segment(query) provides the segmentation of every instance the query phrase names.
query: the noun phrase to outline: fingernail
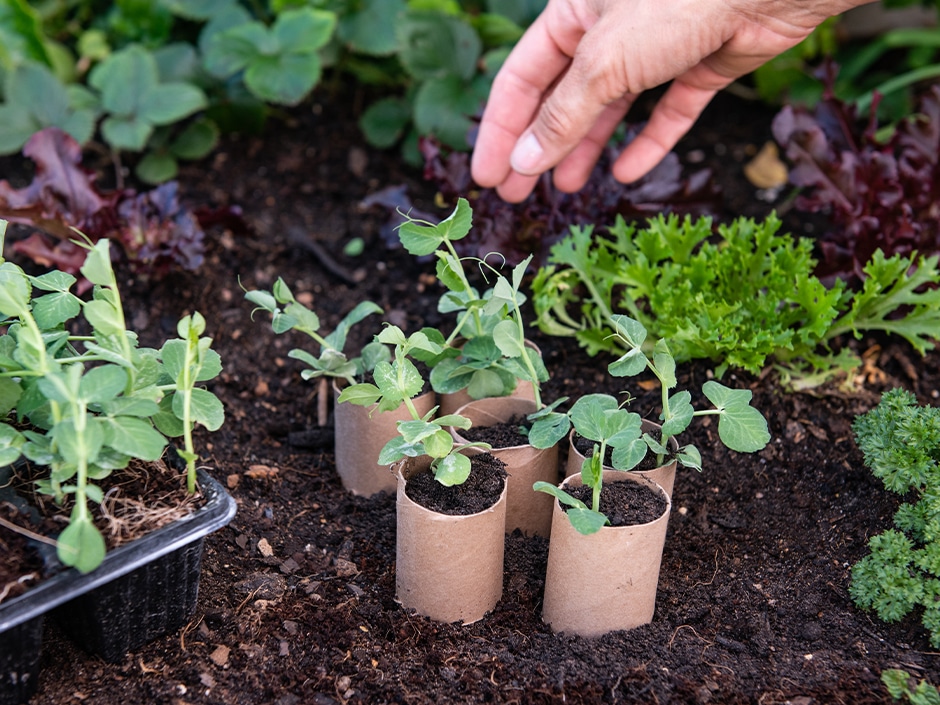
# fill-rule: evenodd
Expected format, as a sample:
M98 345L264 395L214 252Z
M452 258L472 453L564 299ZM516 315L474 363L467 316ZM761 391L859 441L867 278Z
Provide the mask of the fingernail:
M530 133L518 141L510 157L510 163L513 169L518 172L524 174L531 174L541 172L540 165L544 154L542 148L534 134Z

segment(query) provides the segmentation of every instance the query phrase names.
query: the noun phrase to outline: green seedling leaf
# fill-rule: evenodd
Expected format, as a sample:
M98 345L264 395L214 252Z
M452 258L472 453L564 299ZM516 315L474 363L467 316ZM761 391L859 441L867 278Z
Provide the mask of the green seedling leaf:
M139 396L121 396L100 404L101 411L110 416L131 416L141 418L148 418L159 412L159 404L156 400L162 398L162 394L154 389L152 394L144 393Z
M65 565L76 568L80 573L89 573L100 565L104 559L106 551L106 545L103 537L88 516L77 517L73 516L68 527L59 534L57 541L57 554L60 561Z
M578 508L567 509L566 515L574 528L583 535L590 535L596 533L609 523L607 517L603 514L587 508L582 509Z
M0 423L0 467L13 464L21 455L21 450L26 442L25 436L11 426L5 423Z
M408 341L408 339L399 327L393 325L389 325L384 328L380 332L376 337L379 342L387 345L398 346L405 346Z
M688 428L694 415L694 410L691 403L691 394L687 391L680 391L668 398L668 418L663 417L662 432L663 436L669 437L678 435Z
M658 372L658 376L664 388L668 390L673 388L677 385L676 372L676 362L669 349L665 339L661 339L655 344L653 355L653 365Z
M80 271L83 276L94 285L105 287L112 285L114 281L114 275L110 257L110 240L101 239L89 249Z
M644 371L647 366L647 358L640 348L634 348L613 362L608 367L608 371L612 376L619 377L628 377L637 375Z
M601 450L599 444L594 444L594 453L584 459L581 466L580 475L584 485L591 488L596 492L599 490L602 480L603 465L601 455Z
M614 447L611 454L611 463L614 468L618 470L627 471L631 470L641 463L646 456L648 447L643 438L639 438L632 442Z
M676 460L685 467L689 467L701 472L703 468L701 454L695 446L691 445L686 445L680 449L676 455Z
M123 392L127 384L128 376L124 369L115 365L107 364L90 369L82 377L78 391L81 398L88 404L102 403L110 401Z
M614 397L604 394L589 394L581 397L573 404L568 414L570 420L578 434L589 440L598 442L606 439L606 413L618 409L618 403Z
M4 377L0 379L0 417L5 417L9 412L15 408L23 392L22 388L18 382L10 378ZM3 443L0 443L1 448Z
M167 443L166 438L157 431L150 422L138 417L126 416L115 416L104 422L105 440L106 445L122 454L148 461L156 461L162 456Z
M10 262L3 262L0 266L0 314L10 317L17 317L29 309L31 288L29 280L19 267Z
M454 446L454 440L450 433L442 429L439 429L432 434L426 437L423 442L425 453L432 458L444 458L450 454Z
M495 327L493 333L493 339L502 354L510 358L515 358L524 355L526 351L523 341L519 339L519 331L515 322L511 320L502 320Z
M402 244L409 253L416 256L425 256L434 253L444 241L454 241L464 238L469 232L472 225L472 211L466 199L460 198L453 212L445 219L436 225L417 220L408 220L399 227L399 237Z
M441 427L452 427L464 430L468 429L472 426L470 419L458 414L452 414L441 416L436 418L434 422Z
M191 392L191 414L194 421L200 423L210 431L218 430L224 422L224 409L220 400L213 394L207 390L195 388ZM179 393L174 393L172 405L173 413L182 419L183 411L183 395Z
M346 402L361 406L370 406L376 403L382 395L381 390L375 385L367 383L360 383L343 388L337 400L340 404Z
M566 414L552 412L541 416L533 421L528 437L529 442L533 447L541 449L552 447L568 434L570 427L570 422Z
M413 444L421 442L441 430L441 425L436 423L422 420L407 420L398 422L397 427L399 433L408 443Z
M749 390L735 390L727 388L711 379L703 385L703 393L721 413L719 417L719 437L728 448L741 452L754 452L764 447L771 441L766 420L761 413L750 405L752 394Z
M154 425L161 433L170 438L177 438L183 436L185 432L185 428L181 419L177 417L172 408L173 404L173 395L169 395L162 398L159 404L160 411L151 418Z
M515 386L515 378L510 374L508 380L496 370L481 369L471 373L469 382L466 386L467 392L472 399L479 399L503 396L512 391Z
M79 315L82 309L81 300L67 292L58 292L49 294L33 299L32 304L33 315L38 325L45 330L54 328Z
M452 453L435 461L432 465L435 479L444 486L453 486L462 484L469 476L471 469L471 460L466 456L459 453Z
M397 462L406 457L417 457L424 454L424 446L421 444L411 444L406 441L401 436L396 436L387 442L380 452L378 460L378 465L389 465Z

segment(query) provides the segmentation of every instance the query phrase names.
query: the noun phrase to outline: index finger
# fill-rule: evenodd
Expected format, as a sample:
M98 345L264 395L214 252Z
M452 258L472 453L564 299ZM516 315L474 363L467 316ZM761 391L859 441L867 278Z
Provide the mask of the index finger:
M549 31L546 13L542 13L529 28L511 52L494 80L482 118L472 157L472 173L475 182L484 187L493 187L503 183L510 173L509 157L519 138L534 118L547 92L570 64L571 58L554 39Z

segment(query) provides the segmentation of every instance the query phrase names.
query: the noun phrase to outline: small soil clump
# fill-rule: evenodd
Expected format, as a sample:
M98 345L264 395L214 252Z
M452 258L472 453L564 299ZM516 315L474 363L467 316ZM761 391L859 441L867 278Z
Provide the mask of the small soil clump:
M437 482L431 472L421 472L407 480L405 492L410 499L424 507L442 514L463 516L477 513L490 507L498 500L503 491L507 475L504 462L487 453L482 453L471 456L471 473L463 484L448 487Z

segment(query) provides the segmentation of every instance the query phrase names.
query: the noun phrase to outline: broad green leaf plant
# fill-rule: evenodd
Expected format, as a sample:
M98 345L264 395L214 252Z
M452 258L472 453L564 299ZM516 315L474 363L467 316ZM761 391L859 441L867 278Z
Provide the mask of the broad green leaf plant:
M196 384L213 378L222 370L218 355L210 349L212 339L204 337L205 321L197 312L184 318L178 326L179 339L169 340L158 350L138 347L136 334L128 330L106 240L97 242L90 250L81 272L94 286L91 299L85 302L70 292L76 277L55 270L39 276L28 275L14 263L0 260L0 325L7 333L0 336L0 415L0 464L12 464L22 457L47 470L37 483L39 491L52 496L57 503L72 499L70 522L56 539L59 561L84 573L95 569L105 557L105 542L94 522L91 505L101 503L104 494L96 482L127 466L132 458L155 462L164 455L168 436L184 438L180 455L186 462L188 491L195 492L197 456L191 434L196 423L215 431L223 424L224 410L216 396ZM90 335L71 334L65 324L82 318L90 329ZM7 223L0 221L0 249Z
M612 465L616 470L628 471L638 466L648 454L654 455L656 465L662 465L671 453L670 447L672 440L687 429L695 417L714 415L718 417L718 437L725 446L737 452L752 453L764 448L770 439L766 418L751 404L752 392L732 389L712 380L703 383L702 392L714 408L693 409L691 392L677 391L676 362L665 339L657 340L650 355L643 351L648 332L640 322L623 315L613 315L609 323L627 352L608 366L609 373L616 377L632 377L648 371L659 381L661 392L661 430L657 437L641 430L642 420L638 413L627 411L612 395L594 394L579 398L567 414L577 433L595 442L594 452L583 461L581 473L584 484L592 488L592 507L587 506L558 487L544 482L535 483L534 489L548 493L570 507L567 514L574 527L583 534L594 533L607 524L607 518L598 511L603 475L603 462L608 446L612 449ZM702 470L701 453L693 444L679 445L674 458L682 466Z
M377 337L377 341L395 348L392 361L380 361L373 371L374 384L365 382L345 387L339 397L339 402L374 407L376 411L392 411L404 404L412 419L397 422L398 435L388 442L379 453L378 464L389 465L410 457L427 456L431 458L431 469L436 480L446 486L460 485L468 478L471 470L470 459L461 450L473 447L488 449L488 444L476 443L457 445L446 427L466 429L472 425L468 418L455 414L434 418L437 406L421 417L412 400L424 390L425 381L415 364L408 356L438 356L444 349L423 331L418 331L407 337L398 326L388 325Z

